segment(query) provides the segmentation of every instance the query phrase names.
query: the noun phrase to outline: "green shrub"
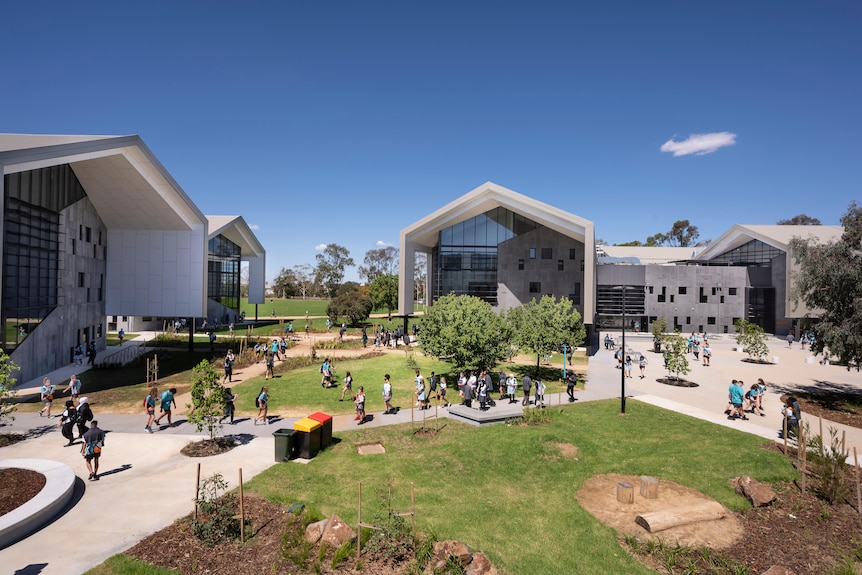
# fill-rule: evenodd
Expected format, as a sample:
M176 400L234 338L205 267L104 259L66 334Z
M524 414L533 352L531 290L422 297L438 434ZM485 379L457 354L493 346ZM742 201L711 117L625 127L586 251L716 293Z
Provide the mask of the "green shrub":
M236 497L232 494L219 496L229 486L221 474L216 473L203 481L200 487L196 503L198 507L198 517L190 519L190 524L194 535L207 545L212 546L224 542L238 539L240 535L240 521L235 517L236 511Z

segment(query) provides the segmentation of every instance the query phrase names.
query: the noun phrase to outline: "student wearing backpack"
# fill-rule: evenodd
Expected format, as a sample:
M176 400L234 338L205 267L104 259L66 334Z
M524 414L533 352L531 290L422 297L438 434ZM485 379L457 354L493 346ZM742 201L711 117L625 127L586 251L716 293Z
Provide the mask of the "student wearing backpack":
M229 349L225 357L224 362L224 376L222 382L223 383L232 381L232 366L234 362L234 355L231 349Z
M39 413L40 417L46 415L49 419L51 416L51 409L54 396L55 386L53 385L48 377L43 377L43 384L40 390L40 399L43 404L43 406Z
M78 416L77 411L72 400L67 400L65 403L66 408L61 417L61 421L57 424L61 429L61 433L68 441L67 446L71 446L74 442L73 430Z
M148 433L153 433L152 429L152 425L155 418L155 408L158 395L158 391L157 387L152 387L147 396L142 402L148 417L145 427L145 431Z
M79 403L77 410L77 421L78 437L82 438L88 429L87 423L95 418L88 401L88 397L82 397L78 399Z
M254 421L255 426L260 421L264 424L268 424L268 386L263 386L255 401L256 406L259 410L258 414Z
M176 407L175 395L178 390L175 388L171 388L161 394L161 403L160 408L162 412L154 421L158 425L163 417L167 416L168 422L168 426L173 427L172 420L172 406Z
M98 421L93 420L91 428L84 435L81 450L81 454L84 456L87 468L90 474L88 480L99 480L98 470L100 454L105 442L105 432L98 427Z
M225 403L224 407L223 416L219 423L223 423L226 418L230 418L230 424L234 424L235 406L235 402L238 397L237 394L233 393L231 388L226 388L224 391L224 399ZM257 399L255 403L259 403Z

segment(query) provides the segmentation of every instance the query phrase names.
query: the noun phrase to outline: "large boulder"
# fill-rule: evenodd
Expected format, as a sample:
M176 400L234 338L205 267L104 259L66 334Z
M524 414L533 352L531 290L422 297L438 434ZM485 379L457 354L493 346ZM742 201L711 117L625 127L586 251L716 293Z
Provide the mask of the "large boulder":
M439 541L434 544L431 564L433 570L439 570L444 568L449 557L453 557L463 566L467 566L473 560L473 556L468 547L464 544L458 541L452 540L446 540L444 541Z
M742 476L733 479L731 483L738 493L748 498L754 507L761 507L771 504L776 498L776 493L772 488L765 484L757 481L749 476Z
M329 520L327 518L308 525L305 532L305 540L312 544L316 544L321 538Z
M497 575L497 570L491 563L487 555L481 552L477 552L472 555L472 561L466 567L465 571L466 575Z
M356 532L338 516L333 514L329 519L324 529L320 539L322 544L327 544L337 549L347 542L356 538Z

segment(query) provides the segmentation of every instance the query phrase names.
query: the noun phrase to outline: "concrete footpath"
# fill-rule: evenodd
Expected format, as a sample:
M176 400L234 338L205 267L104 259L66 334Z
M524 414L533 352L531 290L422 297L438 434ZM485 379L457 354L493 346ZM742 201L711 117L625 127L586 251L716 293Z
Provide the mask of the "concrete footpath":
M188 442L202 439L179 413L177 417L178 427L164 427L152 435L144 432L145 415L96 413L101 428L108 431L98 482L89 481L79 445L67 447L56 426L58 418L47 419L35 413L17 413L15 421L2 431L28 434L27 440L0 450L2 459L41 458L67 463L78 475L72 506L61 517L29 537L0 551L2 573L53 575L79 574L192 511L197 464L201 463L201 478L220 472L233 488L237 483L239 467L247 481L274 463L274 432L280 428L291 428L295 419L274 417L269 425L254 425L251 418L239 417L235 425L225 425L224 434L236 437L241 445L227 453L207 458L187 458L178 452ZM795 345L791 350L780 340L770 340L770 354L779 357L778 364L763 366L743 362L744 355L733 350L735 343L726 337L712 340L713 358L709 367L694 364L687 378L700 384L693 388L670 387L655 380L665 375L661 356L651 352L651 336L627 336L627 346L635 359L641 352L650 360L643 380L635 364L632 379L625 379L627 401L641 401L777 441L781 422L779 395L788 391L829 387L862 392L862 374L806 361L808 354ZM589 360L586 388L576 393L580 402L620 397L621 382L612 351L601 350ZM743 379L748 386L762 376L769 386L764 402L766 417L749 415L749 421L728 421L724 413L730 379ZM409 403L401 400L402 411L395 415L373 413L364 427L411 422ZM847 445L862 454L862 431L824 421L824 430L833 426L846 433ZM332 426L336 432L359 427L351 415L335 416ZM82 368L71 366L67 372L50 374L58 383ZM548 403L555 405L566 400L555 394L547 394ZM432 414L433 410L412 412L417 421ZM250 377L252 369L263 369L263 364L244 369ZM807 419L815 432L817 420ZM439 415L446 418L446 409L439 409ZM509 408L502 401L497 409ZM57 402L54 413L61 413Z

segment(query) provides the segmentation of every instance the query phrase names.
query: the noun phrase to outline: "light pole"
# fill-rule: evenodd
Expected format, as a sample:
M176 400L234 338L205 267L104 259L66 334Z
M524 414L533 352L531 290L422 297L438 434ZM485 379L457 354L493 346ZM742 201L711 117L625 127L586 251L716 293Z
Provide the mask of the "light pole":
M626 294L628 289L635 286L621 285L619 286L615 286L611 289L615 289L621 290L622 300L622 337L621 346L622 362L620 366L621 378L621 414L626 414L625 377L625 361L626 347L625 343L626 327Z

